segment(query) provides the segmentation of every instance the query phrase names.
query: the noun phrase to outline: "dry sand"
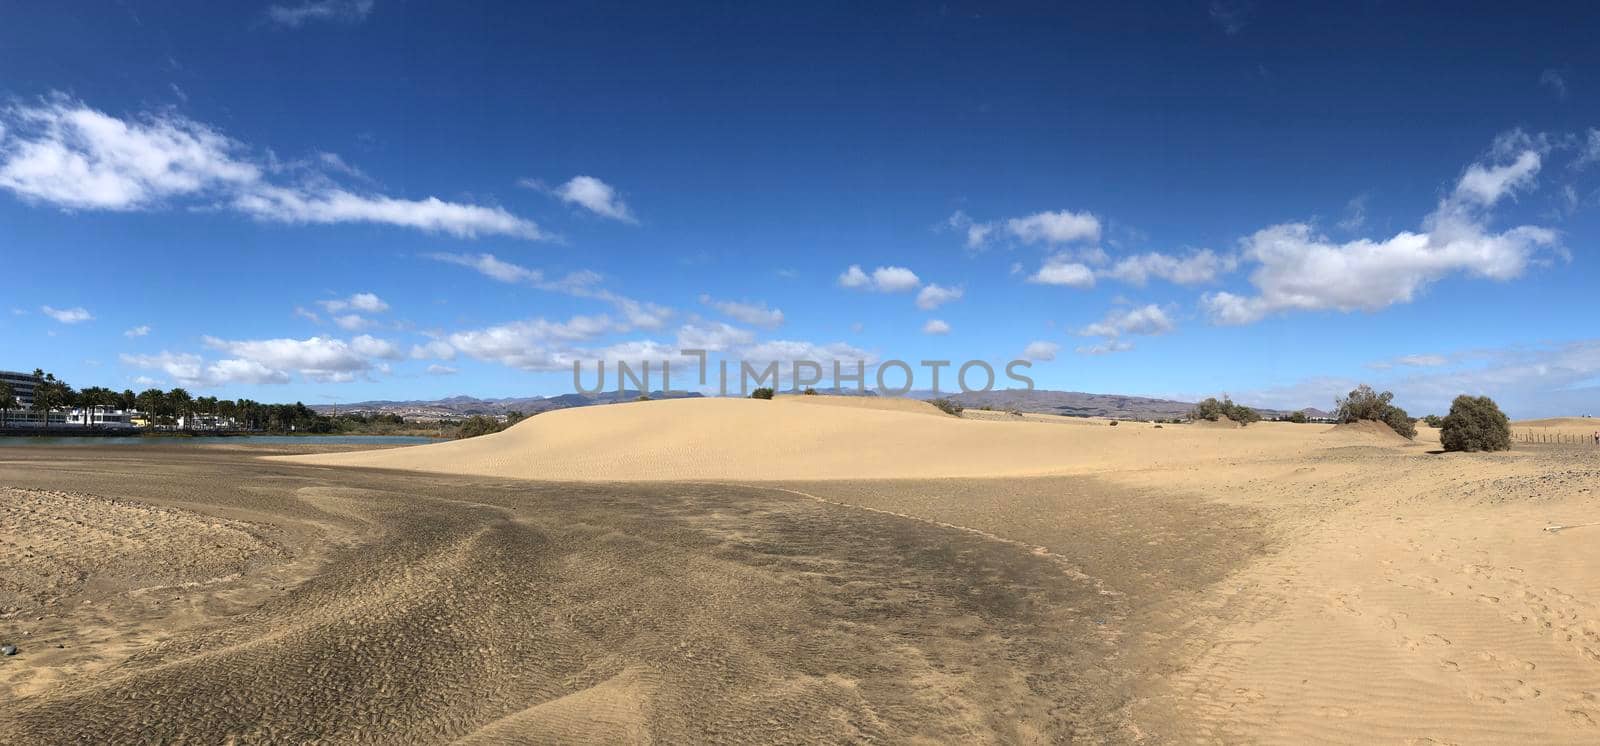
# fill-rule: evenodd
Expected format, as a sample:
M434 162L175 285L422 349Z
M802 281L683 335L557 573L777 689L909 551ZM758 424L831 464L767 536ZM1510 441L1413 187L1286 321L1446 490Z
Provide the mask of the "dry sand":
M1112 428L1109 420L1076 420L1077 427L1042 428L1028 422L956 418L918 401L854 397L794 396L768 401L732 398L663 400L547 412L493 436L395 450L283 457L299 463L398 469L453 474L564 481L911 479L938 477L998 477L1085 474L1138 468L1171 467L1226 457L1247 457L1321 445L1316 431L1280 423L1266 423L1241 431L1172 425L1160 429L1146 423L1121 423Z
M1600 731L1600 449L1528 444L1504 454L1440 454L1433 429L1408 442L1378 428L1266 423L1232 429L1085 420L950 417L919 403L797 398L647 402L542 414L497 436L407 449L261 458L247 451L0 448L0 541L48 550L16 565L34 579L6 591L0 635L24 640L24 655L0 661L0 731L42 742L133 740L447 742L759 742L1596 743ZM129 572L155 554L177 558L169 572Z

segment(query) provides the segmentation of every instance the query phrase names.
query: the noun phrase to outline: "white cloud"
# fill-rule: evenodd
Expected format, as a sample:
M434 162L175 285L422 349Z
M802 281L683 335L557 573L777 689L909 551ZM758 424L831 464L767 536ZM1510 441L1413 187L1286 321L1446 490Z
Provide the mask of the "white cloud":
M1348 232L1355 232L1365 226L1367 217L1366 212L1366 205L1369 195L1361 194L1351 199L1347 204L1344 218L1339 221L1337 225L1341 230Z
M542 318L504 323L477 330L460 331L447 336L446 342L459 353L475 359L503 364L509 367L538 371L569 369L573 356L563 353L571 343L593 339L608 334L627 330L628 326L619 324L608 316L575 316L565 322L553 322Z
M315 324L320 324L321 320L320 316L314 312L304 308L297 306L293 312L295 316L308 320Z
M951 329L950 325L944 321L937 319L931 319L926 322L922 328L923 333L933 335L941 335L948 334Z
M164 208L181 199L198 208L228 207L260 220L296 224L372 223L411 228L461 237L497 235L529 239L549 238L535 224L499 208L449 202L432 197L416 201L377 194L359 194L339 186L325 173L315 173L297 183L273 183L266 172L278 170L274 158L251 158L245 146L210 127L170 112L150 113L124 119L109 115L60 94L33 105L13 105L0 111L0 186L25 200L70 209L128 211Z
M917 275L909 269L896 266L880 266L873 271L870 276L858 265L850 265L845 272L840 275L837 281L841 287L852 288L867 288L880 292L890 293L907 291L918 288L921 283Z
M710 351L723 351L739 345L747 345L754 341L755 335L748 330L738 328L725 323L719 322L705 326L686 324L679 329L677 337L678 349L698 349ZM672 356L677 357L676 348Z
M598 178L579 175L553 190L553 193L565 202L578 205L601 216L629 223L637 222L614 188Z
M1520 152L1512 163L1497 165L1474 163L1467 168L1456 187L1455 194L1458 198L1474 201L1486 207L1493 205L1501 199L1532 184L1540 168L1542 159L1540 154L1532 149Z
M1104 276L1143 286L1151 277L1182 285L1202 284L1213 281L1220 275L1235 270L1238 261L1232 257L1218 255L1207 248L1180 257L1155 252L1121 258L1112 268L1099 273Z
M374 6L374 0L310 0L299 4L289 5L271 5L267 10L267 18L281 26L295 28L309 22L328 22L357 23L366 19L370 14Z
M764 328L775 328L784 324L785 318L783 310L768 308L764 302L751 303L747 302L719 301L706 294L702 294L699 299L701 303L713 307L721 313L740 322Z
M1063 257L1058 256L1047 260L1036 273L1027 278L1030 283L1065 286L1083 289L1094 287L1095 282L1093 270L1081 263L1068 261Z
M933 310L946 303L961 299L964 294L964 289L960 287L950 288L931 283L921 289L916 299L916 304L919 309L926 310Z
M358 331L366 328L371 324L368 320L358 314L346 314L333 317L332 319L337 326L348 331Z
M351 348L356 354L368 357L395 360L401 359L405 356L399 347L389 341L367 335L359 335L350 341Z
M1052 212L1042 212L1021 218L1014 218L1006 221L1006 229L1015 237L1025 243L1040 243L1056 244L1078 241L1098 241L1101 234L1101 226L1097 217L1089 212L1075 213L1067 210Z
M412 346L410 353L411 358L421 360L427 359L446 360L454 359L456 351L449 343L442 340L433 340L429 342Z
M1033 361L1054 361L1061 348L1059 344L1047 341L1035 341L1028 344L1022 354L1022 358Z
M473 255L467 254L433 253L426 256L435 260L471 268L488 277L505 283L537 282L542 281L544 275L540 271L500 260L491 254L485 253Z
M124 332L124 337L134 338L147 336L151 331L151 327L147 325L141 325L129 329Z
M426 367L426 373L429 375L441 376L446 375L453 375L457 373L458 368L436 364Z
M973 221L964 211L958 210L946 220L946 228L964 232L966 247L975 250L983 248L995 228L992 223L981 223Z
M57 309L47 305L41 306L40 312L62 324L76 324L92 320L94 317L85 309L81 307L76 307L68 309Z
M356 293L344 299L334 299L315 301L329 313L335 313L349 310L379 313L386 311L391 307L374 293Z
M1500 163L1473 163L1465 171L1453 192L1425 219L1422 232L1403 231L1384 241L1365 239L1337 243L1313 232L1311 226L1295 222L1262 229L1243 241L1242 258L1258 265L1249 278L1260 294L1248 297L1222 291L1202 297L1202 305L1216 324L1248 324L1275 313L1292 310L1375 311L1397 303L1411 302L1427 285L1454 273L1502 281L1519 277L1541 248L1559 247L1557 232L1530 224L1495 233L1487 228L1487 209L1507 197L1532 186L1541 158L1530 138L1518 132L1498 139L1492 158ZM1524 149L1506 153L1514 145Z
M448 202L431 197L420 200L402 199L379 195L360 195L339 188L285 187L261 185L234 198L233 207L257 219L293 224L375 223L446 234L462 238L474 238L484 235L498 235L535 240L551 238L533 222L515 216L501 208Z
M873 284L876 289L881 292L900 292L915 289L920 284L920 280L915 273L905 267L889 266L876 268L872 274Z
M212 387L232 383L259 384L280 384L289 382L289 374L271 368L255 361L236 359L219 360L208 366L200 356L187 353L174 353L163 351L156 355L134 355L124 354L119 357L124 364L137 368L159 370L180 386L191 387ZM156 385L158 381L141 376L135 381L143 385Z
M433 260L469 267L495 280L510 283L525 282L538 289L609 303L627 319L628 324L639 329L652 330L661 328L675 313L672 309L654 303L635 300L595 286L603 278L597 273L586 270L575 271L558 280L546 280L541 271L502 261L489 254L470 255L462 254L435 253L424 255Z
M315 336L304 340L288 338L232 341L211 337L204 338L205 343L211 348L224 351L240 360L258 364L261 368L276 371L295 371L312 380L327 382L341 382L350 381L374 368L369 356L382 352L385 356L394 355L393 346L363 335L353 344L335 338Z
M254 184L262 178L258 167L235 157L240 145L206 126L177 116L147 116L141 121L127 121L110 116L58 95L35 106L12 106L0 114L9 129L0 144L0 185L26 199L73 209L131 210L145 208L167 198L196 194L209 189Z
M1102 355L1131 350L1135 347L1132 342L1118 339L1110 339L1100 343L1087 346L1076 347L1076 353L1088 355Z
M1152 304L1146 306L1119 311L1114 309L1100 321L1089 325L1077 332L1083 336L1095 336L1116 337L1124 334L1147 335L1160 335L1171 331L1174 327L1173 322L1160 307Z

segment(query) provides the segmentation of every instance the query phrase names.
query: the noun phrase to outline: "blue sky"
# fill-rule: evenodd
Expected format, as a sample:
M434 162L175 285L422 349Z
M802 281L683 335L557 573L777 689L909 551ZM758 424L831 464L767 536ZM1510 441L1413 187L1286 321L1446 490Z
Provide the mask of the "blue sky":
M0 368L48 368L78 386L171 387L274 402L556 394L571 390L572 360L662 359L690 342L732 359L1031 359L1038 387L1193 398L1224 393L1269 407L1322 406L1360 381L1390 388L1411 412L1442 411L1456 393L1490 393L1520 417L1600 410L1600 346L1593 241L1600 226L1600 51L1590 37L1598 11L1463 4L1443 13L1382 3L879 4L558 5L284 0L281 4L139 3L0 9Z

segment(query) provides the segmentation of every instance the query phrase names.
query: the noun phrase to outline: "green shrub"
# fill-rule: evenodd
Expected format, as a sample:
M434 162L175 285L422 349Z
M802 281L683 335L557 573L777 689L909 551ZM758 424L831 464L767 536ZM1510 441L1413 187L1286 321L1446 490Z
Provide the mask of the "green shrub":
M946 398L936 398L928 400L928 403L948 414L955 416L960 416L965 409L959 402Z
M1439 428L1443 426L1444 418L1437 415L1430 414L1423 418L1423 422L1430 427Z
M461 423L457 429L455 437L461 439L480 436L501 431L505 426L493 417L474 415Z
M815 388L807 387L802 394L807 395L811 395L813 396L818 394Z
M1244 425L1259 421L1261 418L1258 412L1252 408L1234 403L1227 397L1220 401L1213 397L1200 402L1190 411L1189 418L1195 420L1218 421L1222 419L1228 419Z
M641 394L640 396L636 397L635 401L640 402L651 401L651 396Z
M1454 400L1448 415L1442 420L1440 437L1445 451L1492 451L1509 450L1511 446L1509 420L1493 400L1485 396L1477 397L1461 395Z
M1303 410L1301 411L1297 411L1292 413L1286 418L1288 422L1300 424L1305 424L1309 422L1309 418Z
M753 399L771 400L774 396L774 390L769 387L761 387L753 390L749 397Z
M1337 400L1335 418L1340 423L1352 423L1363 420L1377 421L1386 424L1398 434L1409 439L1414 439L1416 435L1415 423L1404 410L1392 404L1393 394L1389 392L1376 393L1369 385L1362 384L1346 397Z

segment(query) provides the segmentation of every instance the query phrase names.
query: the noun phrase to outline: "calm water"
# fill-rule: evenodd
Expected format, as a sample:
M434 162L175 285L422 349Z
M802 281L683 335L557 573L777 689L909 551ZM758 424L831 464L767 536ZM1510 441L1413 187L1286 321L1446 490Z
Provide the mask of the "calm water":
M288 435L250 435L252 436L190 437L135 436L123 437L0 437L0 447L18 445L77 445L92 446L115 445L174 445L189 444L194 445L221 444L244 445L256 444L261 445L345 444L356 445L404 445L443 442L437 439L417 436L388 436L354 435L347 436L319 435L294 436Z

